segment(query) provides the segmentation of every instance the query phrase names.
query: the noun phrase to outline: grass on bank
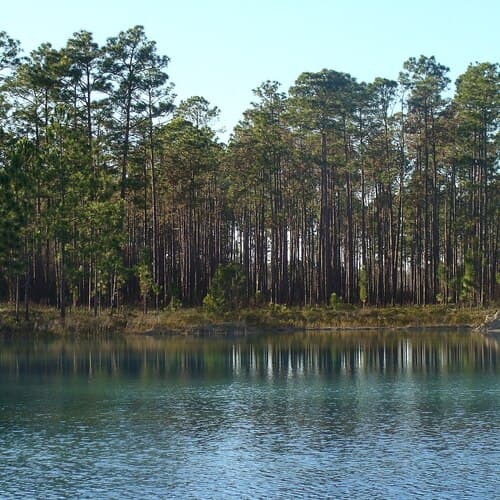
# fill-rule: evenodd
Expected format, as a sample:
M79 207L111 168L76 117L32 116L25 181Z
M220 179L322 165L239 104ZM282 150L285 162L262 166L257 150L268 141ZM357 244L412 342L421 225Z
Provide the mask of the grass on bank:
M290 307L274 304L219 313L209 312L203 308L191 308L165 309L157 313L152 311L145 315L139 309L125 308L118 311L105 311L96 317L86 309L80 308L68 310L65 320L61 321L58 311L54 308L39 306L33 306L30 312L29 321L21 318L16 322L13 306L4 303L0 308L0 333L11 333L44 332L58 334L99 334L110 333L155 334L213 332L245 331L249 329L320 329L343 328L387 328L445 326L471 326L481 324L486 316L494 312L495 308L468 309L455 306L432 305L427 306L379 307L357 307L346 305L341 305L334 307Z

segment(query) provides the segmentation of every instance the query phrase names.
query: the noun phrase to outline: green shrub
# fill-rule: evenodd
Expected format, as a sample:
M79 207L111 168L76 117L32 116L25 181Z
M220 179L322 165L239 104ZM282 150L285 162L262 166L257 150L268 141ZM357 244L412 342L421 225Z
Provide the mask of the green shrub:
M342 301L340 297L334 292L332 292L329 299L329 304L332 309L337 309L342 303Z
M203 305L206 310L210 312L216 312L218 313L234 309L245 304L246 300L246 282L244 274L238 263L232 263L225 265L219 265L212 279L208 294L203 300Z
M367 290L367 273L365 268L364 267L360 269L359 280L359 297L364 307L367 300L368 295Z

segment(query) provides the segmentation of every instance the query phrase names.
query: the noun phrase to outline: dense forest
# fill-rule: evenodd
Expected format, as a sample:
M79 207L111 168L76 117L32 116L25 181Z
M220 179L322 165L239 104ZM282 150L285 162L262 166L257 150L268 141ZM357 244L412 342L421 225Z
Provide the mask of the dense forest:
M145 309L175 305L238 306L268 303L299 305L345 303L373 305L451 303L483 305L499 298L499 143L500 79L498 63L473 62L457 80L453 96L449 90L448 68L429 56L412 57L403 63L398 82L380 77L367 84L346 73L330 70L301 73L286 94L277 82L266 81L254 91L255 100L224 145L214 129L219 110L200 95L176 104L167 69L170 58L160 54L140 25L111 37L101 48L87 31L77 32L60 51L47 42L24 57L19 43L0 31L0 298L28 311L29 303L54 304L64 317L67 306L85 306L97 314L103 309L141 303Z

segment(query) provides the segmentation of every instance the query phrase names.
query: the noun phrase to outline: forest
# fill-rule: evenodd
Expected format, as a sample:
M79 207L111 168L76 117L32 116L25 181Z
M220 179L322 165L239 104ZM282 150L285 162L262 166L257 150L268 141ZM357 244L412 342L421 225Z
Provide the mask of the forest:
M99 46L88 31L76 32L61 50L46 42L25 57L19 42L0 31L0 299L28 312L30 304L50 304L64 316L68 307L84 307L95 313L134 304L146 310L195 305L223 309L272 303L299 306L342 303L363 305L436 304L488 305L498 300L500 275L499 256L500 185L499 172L500 76L498 63L472 62L450 90L449 69L431 56L411 57L403 63L398 81L380 77L367 84L346 73L329 69L302 73L285 93L278 82L266 81L254 90L254 100L225 145L215 132L219 108L198 95L176 104L173 86L167 71L169 60L139 25L108 39L104 46Z

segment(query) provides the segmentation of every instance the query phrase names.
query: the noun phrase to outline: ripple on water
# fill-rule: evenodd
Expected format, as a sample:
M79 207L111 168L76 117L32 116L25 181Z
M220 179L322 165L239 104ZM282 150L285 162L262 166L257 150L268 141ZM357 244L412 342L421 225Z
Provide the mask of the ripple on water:
M317 362L309 372L301 367L300 377L289 370L285 377L275 366L260 373L242 365L235 371L222 353L201 342L205 355L220 361L226 372L201 377L188 371L160 377L144 370L140 378L136 373L119 376L96 372L90 381L86 375L36 377L31 374L2 380L0 395L0 492L1 498L144 498L148 497L207 498L418 498L496 498L498 485L500 394L497 374L481 366L475 368L470 354L462 370L455 367L444 376L439 370L423 369L384 371L370 364L355 371L322 370ZM306 354L323 350L325 342L330 350L323 359L350 359L337 353L348 348L338 338L312 339ZM444 350L442 336L432 340ZM228 340L227 352L233 354L232 340ZM273 346L273 356L279 360L278 346ZM471 345L468 339L461 347L462 353ZM495 350L488 357L494 360Z

